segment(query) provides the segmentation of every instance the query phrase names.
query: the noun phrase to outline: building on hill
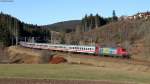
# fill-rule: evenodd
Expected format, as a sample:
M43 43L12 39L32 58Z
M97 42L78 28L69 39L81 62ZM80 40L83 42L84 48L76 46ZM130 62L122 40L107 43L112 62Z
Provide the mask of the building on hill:
M143 19L148 20L146 19L150 18L150 12L148 11L146 12L144 12L138 13L132 16L124 16L120 17L119 21L120 20L130 20Z

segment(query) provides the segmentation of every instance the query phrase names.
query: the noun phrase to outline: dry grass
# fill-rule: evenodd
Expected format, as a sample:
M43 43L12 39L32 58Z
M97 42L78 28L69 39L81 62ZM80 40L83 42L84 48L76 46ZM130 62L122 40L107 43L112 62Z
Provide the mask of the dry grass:
M98 67L106 67L112 69L116 69L116 68L121 70L130 71L134 71L149 72L150 74L150 65L147 63L144 64L144 63L137 62L133 60L129 60L117 58L108 58L92 57L81 57L85 55L73 54L59 53L57 52L58 55L63 57L66 58L69 63L74 64L80 64L93 66Z
M32 64L36 64L43 63L47 62L48 63L50 55L51 54L47 54L46 56L46 51L44 54L43 52L39 50L40 51L37 50L24 48L16 46L12 46L8 48L9 58L9 60L13 63L19 63Z

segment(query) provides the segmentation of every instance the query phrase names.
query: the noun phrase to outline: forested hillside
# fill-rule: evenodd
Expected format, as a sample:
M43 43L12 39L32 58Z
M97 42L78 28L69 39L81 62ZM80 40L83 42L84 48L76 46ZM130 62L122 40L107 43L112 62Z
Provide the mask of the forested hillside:
M48 25L42 26L41 27L47 28L54 31L67 33L74 32L75 32L77 28L81 28L79 29L83 32L87 32L92 30L92 29L100 27L109 23L112 22L118 21L118 17L116 15L115 10L113 10L113 13L111 17L104 18L104 17L98 14L94 15L93 14L87 15L87 14L80 20L73 20L60 22Z
M100 45L101 43L107 46L115 46L113 45L121 46L127 49L132 56L132 57L137 58L148 60L150 60L150 42L149 44L150 40L150 20L140 19L138 20L128 20L116 22L117 23L112 23L101 28L96 30L91 31L90 33L95 34L93 35L97 37L97 41Z
M101 16L98 14L94 15L92 14L88 15L90 16L86 15L85 16L82 20L81 25L80 24L81 28L80 26L82 32L87 32L92 30L96 28L98 28L111 22L115 22L118 21L118 17L116 15L115 11L113 11L112 17L109 17L105 18Z
M86 15L80 22L80 20L68 21L58 23L50 25L42 26L35 25L22 22L16 18L9 15L1 12L0 15L0 45L4 45L6 46L13 45L20 41L25 40L25 37L29 38L33 37L37 38L36 41L42 42L46 42L50 41L51 33L50 35L51 30L55 31L59 31L60 36L58 35L57 34L55 38L53 34L53 40L56 41L61 41L56 43L58 43L82 45L96 45L112 47L116 47L120 46L123 47L129 51L131 55L136 56L135 58L140 58L142 55L142 58L146 59L150 59L149 55L150 53L150 43L149 45L150 39L150 19L148 18L144 18L130 19L118 20L118 18L115 14L115 12L113 12L113 16L109 18L105 18L97 14L98 15L93 16L92 14L89 16ZM148 13L144 13L142 14L146 14ZM61 40L56 40L59 39Z
M50 31L49 30L36 25L28 24L27 24L23 22L22 22L16 18L11 16L12 15L5 14L1 12L0 15L0 44L2 44L6 46L13 45L20 40L23 40L25 36L26 37L40 37L42 39L49 37L50 33L49 33Z
M101 27L100 27L88 32L78 32L72 33L69 35L71 40L70 43L79 44L81 43L85 45L97 45L107 47L119 47L119 46L123 47L129 51L130 55L135 58L139 58L147 60L150 60L150 41L150 19L144 20L146 19L138 19L136 20L124 20L116 22L112 22L108 24ZM67 38L69 38L68 36ZM67 43L67 40L66 41Z

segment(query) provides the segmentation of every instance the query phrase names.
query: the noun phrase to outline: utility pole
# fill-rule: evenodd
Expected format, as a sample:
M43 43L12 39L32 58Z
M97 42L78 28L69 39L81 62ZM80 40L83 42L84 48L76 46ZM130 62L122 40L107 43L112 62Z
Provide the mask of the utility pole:
M15 28L16 26L15 30L16 42L16 47L18 44L18 25L16 19L15 22Z
M27 38L25 36L25 42L27 42Z
M53 35L53 31L51 31L51 43L52 45L52 41L53 37L52 39Z
M11 45L13 45L13 33L12 22L12 18L10 18L9 25L9 32L11 36L10 35L11 41Z
M31 42L34 43L35 43L35 40L33 36Z

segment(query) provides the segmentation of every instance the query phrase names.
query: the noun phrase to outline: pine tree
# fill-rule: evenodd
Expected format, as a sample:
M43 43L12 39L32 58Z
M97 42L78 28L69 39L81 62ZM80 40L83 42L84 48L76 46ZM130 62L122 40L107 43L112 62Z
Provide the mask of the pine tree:
M88 17L89 16L85 15L84 22L84 32L86 32L88 27Z
M118 21L118 16L117 18L116 14L114 9L112 14L113 16L112 17L113 21Z
M95 17L92 15L94 14L90 14L89 19L89 24L90 22L89 26L88 31L91 31L95 26Z
M98 17L101 17L97 14L96 13L95 20L95 26L97 29L100 25L100 18Z
M87 13L84 18L82 20L82 32L86 32L88 27L88 18Z

